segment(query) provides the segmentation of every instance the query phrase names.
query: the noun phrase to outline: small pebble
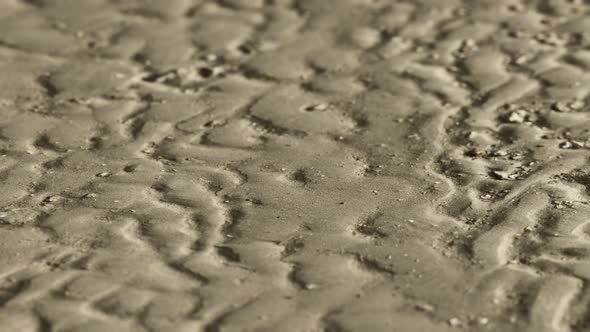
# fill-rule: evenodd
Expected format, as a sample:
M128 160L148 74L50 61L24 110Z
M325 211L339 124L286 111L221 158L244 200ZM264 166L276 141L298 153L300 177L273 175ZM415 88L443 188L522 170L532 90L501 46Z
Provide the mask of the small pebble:
M577 111L581 109L585 106L584 102L580 100L573 100L575 101L568 102L564 102L562 101L554 103L552 107L553 110L559 112L566 112Z
M479 197L483 200L488 200L492 198L492 195L490 194L483 194Z
M580 142L571 140L573 141L566 141L559 144L559 148L564 149L579 149L584 147L584 144Z
M462 321L459 319L455 317L449 319L448 323L453 327L457 327L461 325L462 325Z
M319 104L309 105L305 107L304 106L304 111L310 112L319 111L324 111L328 109L329 107L329 105L325 103L321 103Z
M47 202L57 202L61 200L62 198L63 197L56 195L52 195L54 196L48 196L42 201Z
M511 112L508 117L508 121L512 123L521 123L525 122L527 115L526 111L522 110L518 110L520 111Z
M424 312L433 312L435 308L431 305L426 303L418 303L420 304L416 304L415 307L417 309Z
M508 152L504 150L497 150L492 153L493 156L504 156L508 155Z

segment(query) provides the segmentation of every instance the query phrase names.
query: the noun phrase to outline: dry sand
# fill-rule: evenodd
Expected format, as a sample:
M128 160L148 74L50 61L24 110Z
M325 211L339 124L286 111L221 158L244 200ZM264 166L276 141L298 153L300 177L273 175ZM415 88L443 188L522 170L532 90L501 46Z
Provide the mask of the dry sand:
M552 0L0 0L0 331L409 331L590 331L590 164L590 1Z

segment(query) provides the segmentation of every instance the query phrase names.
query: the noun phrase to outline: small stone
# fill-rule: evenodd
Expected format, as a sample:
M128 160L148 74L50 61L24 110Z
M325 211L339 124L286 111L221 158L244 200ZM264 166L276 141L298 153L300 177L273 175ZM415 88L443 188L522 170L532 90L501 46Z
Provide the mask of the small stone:
M510 174L512 175L508 175L507 179L511 180L515 180L519 178L519 175L517 174Z
M585 105L585 102L580 100L575 100L569 104L569 107L573 110L578 110L582 109Z
M47 196L43 201L43 202L47 202L51 203L60 201L62 198L62 197L57 195L53 195L51 196Z
M140 151L143 153L148 154L152 154L156 151L153 147L149 147L147 148L146 148Z
M512 123L522 123L526 121L527 117L527 112L524 110L519 110L510 113L507 120Z
M56 23L55 21L55 27L61 30L65 30L69 27L68 26L65 22L61 21L57 21Z
M513 177L506 172L503 171L493 170L491 172L490 170L490 175L495 178L499 180L513 179Z
M477 50L477 46L475 41L472 39L465 39L467 40L463 40L461 44L457 50L454 54L458 57L462 58L466 56L469 53Z
M431 305L426 303L417 303L419 304L415 304L415 308L420 311L427 312L433 312L435 308Z
M559 144L559 148L564 149L579 149L584 147L584 144L580 142L572 140L570 141L566 141Z
M480 325L487 325L489 323L489 319L485 317L479 317L481 318L477 318L479 319L477 320Z
M560 112L566 112L577 111L583 108L585 105L584 101L578 100L573 100L575 101L567 102L562 102L564 101L557 102L552 105L552 109L555 111Z
M524 55L517 57L514 62L519 65L523 65L524 64L528 61L528 57Z
M474 40L472 39L467 39L463 41L463 45L467 46L465 47L469 47L471 48L476 47L476 44Z
M558 102L554 104L552 108L556 111L559 112L569 112L570 110L566 103L562 102Z
M378 44L381 39L381 33L380 31L370 27L359 27L352 31L350 35L350 39L352 43L361 48L367 49L372 47Z
M213 62L217 60L218 58L219 57L215 54L205 54L207 55L203 55L202 58L203 60L209 62Z
M457 327L461 325L462 325L462 321L459 319L455 317L449 319L448 323L453 327Z
M508 36L512 37L513 38L525 38L530 36L530 34L524 31L520 30L512 30L508 31Z
M306 106L303 110L308 112L321 111L326 111L329 107L329 105L325 103L321 103L319 104L315 104Z
M493 197L492 196L491 194L484 194L480 195L480 198L483 200L489 200Z
M504 156L508 155L508 152L504 150L497 150L492 153L493 156Z

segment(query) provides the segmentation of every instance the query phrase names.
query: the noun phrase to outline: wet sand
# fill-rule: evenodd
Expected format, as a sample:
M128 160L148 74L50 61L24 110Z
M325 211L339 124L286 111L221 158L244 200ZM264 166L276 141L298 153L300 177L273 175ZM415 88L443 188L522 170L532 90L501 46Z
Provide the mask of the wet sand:
M218 0L2 0L0 8L0 331L402 331L588 331L590 327L590 221L590 2L575 0Z

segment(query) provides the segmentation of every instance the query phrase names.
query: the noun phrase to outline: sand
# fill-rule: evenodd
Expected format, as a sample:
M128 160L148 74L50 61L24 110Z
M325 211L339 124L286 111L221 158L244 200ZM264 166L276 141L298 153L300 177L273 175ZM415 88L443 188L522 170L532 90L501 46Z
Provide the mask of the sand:
M0 5L0 331L329 331L559 331L590 331L590 163L590 2L575 0L1 0Z

